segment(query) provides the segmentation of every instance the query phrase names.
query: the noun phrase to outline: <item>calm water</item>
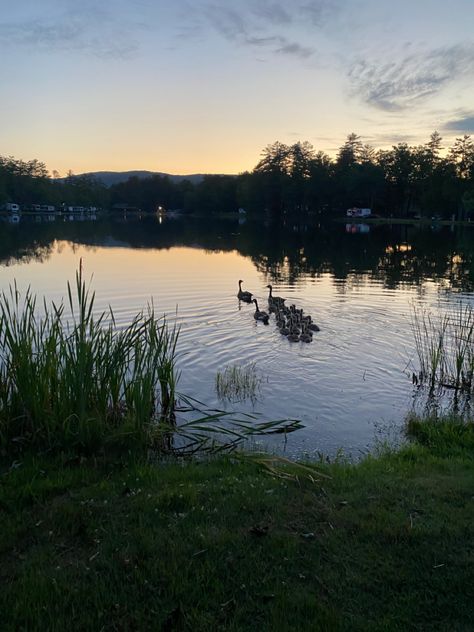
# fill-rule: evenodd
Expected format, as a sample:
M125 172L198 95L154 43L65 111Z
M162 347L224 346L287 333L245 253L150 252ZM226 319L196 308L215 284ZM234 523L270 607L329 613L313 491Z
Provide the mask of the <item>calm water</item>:
M407 412L420 403L409 380L413 351L410 316L411 305L425 305L437 311L461 299L471 301L474 284L474 231L403 227L374 227L279 225L225 220L136 218L74 222L59 218L24 218L16 225L0 222L0 288L5 288L15 279L21 288L30 285L36 293L58 300L66 296L66 282L73 279L80 257L97 293L96 311L112 306L120 324L125 325L152 299L157 311L175 316L180 324L180 390L214 407L262 413L264 419L299 418L306 428L290 436L285 446L279 436L268 447L294 455L322 453L334 454L340 448L354 457L372 447L379 438L396 438ZM254 292L266 309L267 283L274 283L274 293L304 309L322 327L311 344L292 344L279 334L272 320L268 328L254 321L252 305L240 304L236 297L238 278L244 279L244 288ZM215 389L216 372L228 365L254 362L264 379L258 401L228 405L218 400Z

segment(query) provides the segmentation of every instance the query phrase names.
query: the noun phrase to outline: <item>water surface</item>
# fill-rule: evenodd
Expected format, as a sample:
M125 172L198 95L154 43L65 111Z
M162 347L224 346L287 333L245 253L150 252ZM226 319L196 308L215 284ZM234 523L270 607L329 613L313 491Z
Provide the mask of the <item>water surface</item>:
M355 227L338 224L323 227L294 221L281 223L186 218L169 220L152 217L69 221L69 217L23 218L17 224L0 223L0 288L6 288L15 278L21 289L30 286L37 293L58 301L66 296L66 282L73 279L80 258L97 294L96 312L112 306L119 324L124 326L151 300L157 311L166 313L180 324L180 390L214 407L261 413L264 419L299 418L306 428L290 436L286 445L279 436L266 447L285 451L290 455L344 452L355 457L373 447L379 438L396 436L415 400L410 378L414 353L410 319L412 305L441 310L459 300L471 301L474 278L474 234L469 230L402 227ZM266 308L267 283L274 283L274 293L310 313L321 328L311 344L292 344L280 335L272 320L268 327L254 321L252 307L237 300L237 279L244 279L244 288L252 291ZM228 365L254 362L263 380L258 401L229 404L216 398L215 374Z

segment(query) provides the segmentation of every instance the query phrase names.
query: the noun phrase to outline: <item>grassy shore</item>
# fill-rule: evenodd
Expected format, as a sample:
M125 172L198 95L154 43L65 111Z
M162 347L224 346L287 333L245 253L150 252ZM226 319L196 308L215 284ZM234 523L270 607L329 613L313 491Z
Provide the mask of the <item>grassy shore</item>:
M130 458L110 459L24 456L20 461L3 460L0 475L0 606L2 630L293 630L473 630L474 614L474 432L471 424L413 420L408 427L418 440L398 452L368 458L358 464L338 463L315 466L329 478L306 476L304 470L294 470L297 479L280 478L250 460L223 458L183 464L175 462L152 464Z

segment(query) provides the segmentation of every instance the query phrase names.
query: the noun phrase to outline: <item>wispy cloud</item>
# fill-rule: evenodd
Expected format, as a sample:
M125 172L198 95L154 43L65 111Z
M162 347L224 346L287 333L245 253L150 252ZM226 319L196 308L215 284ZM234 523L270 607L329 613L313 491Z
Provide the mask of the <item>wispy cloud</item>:
M11 48L17 46L26 47L36 51L40 50L45 51L83 51L102 58L128 58L137 50L138 44L131 36L129 30L119 25L111 14L101 9L89 10L74 10L58 16L53 19L37 18L24 21L0 22L0 48L7 46Z
M308 19L315 26L321 26L332 16L339 10L339 0L310 0L300 5L300 10L304 19Z
M460 77L474 75L474 46L470 44L436 49L428 52L422 52L404 57L399 61L382 64L363 60L359 60L350 68L349 77L352 87L352 91L360 96L364 101L377 108L392 111L405 109L439 92L446 86Z
M466 116L462 118L451 121L444 125L443 129L448 131L452 131L465 133L469 134L474 133L474 114Z
M295 42L287 42L275 50L276 53L294 56L303 59L311 57L314 53L314 49L309 47L303 46Z
M253 13L259 18L264 19L267 23L280 26L290 24L293 22L293 18L290 12L278 3L274 2L269 4L264 3L257 7L252 8Z
M221 35L230 40L236 40L240 38L246 39L250 28L247 18L235 9L227 7L212 4L205 7L203 13L209 22Z
M287 2L262 0L258 3L246 0L231 6L221 0L211 2L204 2L188 5L187 19L194 22L200 21L202 28L210 27L227 40L237 45L265 49L268 53L306 59L310 58L317 50L313 45L315 30L322 27L339 5L339 0L308 0L291 3Z

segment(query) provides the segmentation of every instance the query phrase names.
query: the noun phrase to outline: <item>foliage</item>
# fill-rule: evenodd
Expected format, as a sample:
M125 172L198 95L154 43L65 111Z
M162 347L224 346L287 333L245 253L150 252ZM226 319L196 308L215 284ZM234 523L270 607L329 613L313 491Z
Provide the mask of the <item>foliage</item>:
M103 185L91 176L74 176L70 175L62 180L57 173L51 178L45 165L37 160L24 161L9 157L0 157L0 204L7 202L13 202L26 206L34 204L44 204L53 205L59 208L63 205L107 207L109 202L108 192Z
M133 207L148 212L156 211L158 207L207 214L236 211L240 206L253 213L267 212L278 217L285 214L294 215L311 212L324 216L345 211L350 206L370 207L379 214L409 217L420 214L430 217L434 214L447 218L467 219L473 214L472 193L474 189L474 142L469 135L459 138L443 154L442 137L434 131L428 142L417 147L402 142L387 150L378 150L364 143L356 133L349 134L334 160L305 141L287 145L278 141L266 147L253 171L234 176L203 176L199 182L184 180L176 183L166 176L155 175L145 178L133 177L108 189L91 176L50 177L44 164L35 160L26 162L9 157L0 159L0 204L10 201L22 204L89 205L114 208Z

